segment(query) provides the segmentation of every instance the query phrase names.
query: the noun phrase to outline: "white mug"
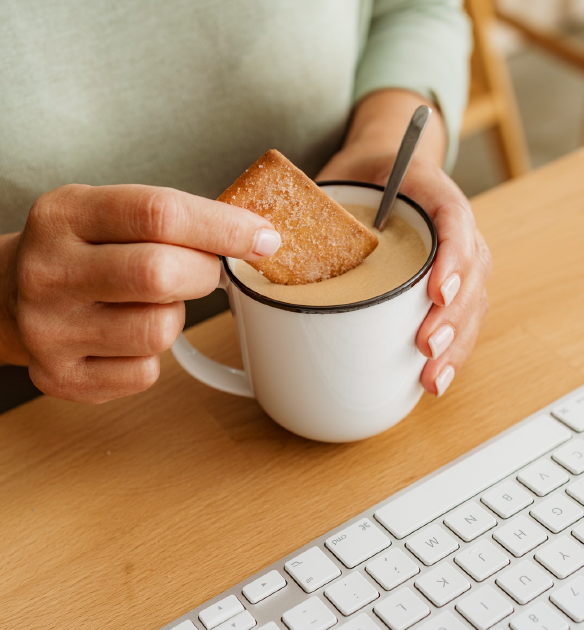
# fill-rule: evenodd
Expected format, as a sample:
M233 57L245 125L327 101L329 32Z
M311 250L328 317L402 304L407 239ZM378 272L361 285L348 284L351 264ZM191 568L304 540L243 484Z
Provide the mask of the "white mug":
M393 211L419 233L428 253L428 258L422 269L406 282L392 291L368 300L339 306L304 306L280 302L256 293L244 285L230 270L231 259L223 259L222 277L219 286L227 291L231 309L237 324L244 370L238 370L218 363L201 354L181 335L172 347L173 353L185 370L203 383L232 394L255 398L268 415L283 427L303 437L324 442L345 442L363 439L380 433L404 418L418 402L423 390L419 381L426 359L415 347L416 333L432 304L427 294L428 277L437 251L437 233L431 219L423 209L403 195L399 195ZM357 204L378 209L383 187L357 182L327 182L320 185L328 194L342 204Z

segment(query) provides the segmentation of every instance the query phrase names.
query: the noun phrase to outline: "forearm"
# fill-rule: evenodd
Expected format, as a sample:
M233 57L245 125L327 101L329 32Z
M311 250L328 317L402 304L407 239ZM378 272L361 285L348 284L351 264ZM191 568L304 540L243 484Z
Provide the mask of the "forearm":
M0 235L0 365L9 364L26 365L28 361L28 353L21 341L15 316L16 308L16 255L20 234L16 233L5 235Z
M418 106L424 104L432 107L433 113L424 134L416 151L416 157L427 159L441 166L443 162L446 148L446 130L441 114L435 105L413 92L396 89L386 89L369 94L358 103L344 144L345 149L357 150L367 155L397 153L404 134L413 113Z

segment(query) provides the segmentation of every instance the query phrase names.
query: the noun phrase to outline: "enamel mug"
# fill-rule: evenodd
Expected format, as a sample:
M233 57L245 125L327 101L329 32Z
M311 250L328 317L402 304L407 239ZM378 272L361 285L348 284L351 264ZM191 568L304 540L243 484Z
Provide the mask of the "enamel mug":
M227 292L232 313L236 320L244 370L235 369L216 362L200 353L181 335L172 347L174 355L185 370L207 385L232 394L255 398L268 415L283 427L303 437L324 442L345 442L363 439L384 431L405 417L419 401L423 391L419 381L426 359L415 347L416 334L431 306L427 293L428 280L437 249L437 232L428 214L413 201L400 194L392 211L419 232L429 256L418 273L396 289L372 299L335 306L306 306L280 302L258 294L244 285L231 271L232 259L224 259L220 287ZM383 187L355 182L326 182L320 186L340 204L358 204L377 209L381 201Z

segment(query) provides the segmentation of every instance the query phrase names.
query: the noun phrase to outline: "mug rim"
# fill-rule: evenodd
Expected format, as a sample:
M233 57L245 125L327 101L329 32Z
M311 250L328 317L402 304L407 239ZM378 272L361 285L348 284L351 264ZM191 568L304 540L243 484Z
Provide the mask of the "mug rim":
M338 305L316 306L311 306L279 301L258 293L251 289L235 276L229 265L225 256L220 256L223 267L230 281L243 293L254 300L268 306L295 313L316 314L327 314L344 313L359 310L385 302L395 298L409 290L424 278L429 271L435 259L438 245L438 238L435 226L431 218L421 206L405 195L398 193L397 197L413 208L424 220L430 231L432 239L432 246L427 259L421 269L403 284L381 295L361 301ZM383 192L385 188L377 184L348 180L328 180L316 182L318 186L345 186L369 188Z

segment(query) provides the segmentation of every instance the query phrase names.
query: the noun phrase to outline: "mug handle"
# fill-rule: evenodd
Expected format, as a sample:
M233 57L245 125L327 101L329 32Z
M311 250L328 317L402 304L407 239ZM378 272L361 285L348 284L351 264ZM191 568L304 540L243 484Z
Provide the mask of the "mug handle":
M248 375L245 371L227 366L209 358L195 349L181 332L171 348L173 354L181 366L192 376L203 383L221 391L249 398L255 398ZM230 282L222 264L220 280L217 287L226 291Z

